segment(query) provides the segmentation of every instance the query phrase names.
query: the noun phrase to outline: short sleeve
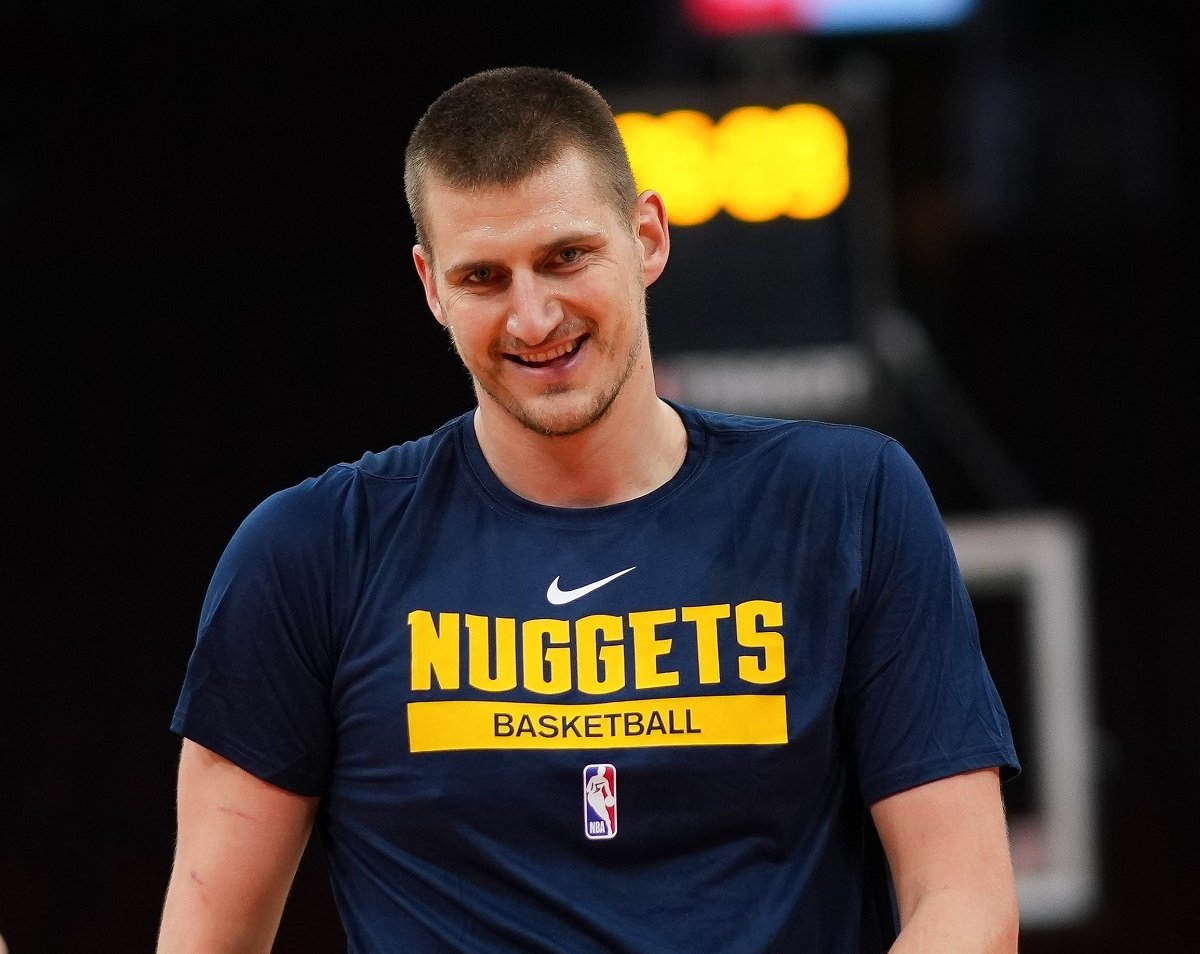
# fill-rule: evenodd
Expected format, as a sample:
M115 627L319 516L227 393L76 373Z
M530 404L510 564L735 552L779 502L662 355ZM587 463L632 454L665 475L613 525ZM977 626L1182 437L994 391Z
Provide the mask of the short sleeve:
M883 445L864 501L861 525L861 581L853 612L847 662L839 705L843 731L849 743L864 799L869 803L901 790L972 769L998 765L1007 777L1020 770L1007 717L982 654L973 609L942 519L922 473L900 445L891 440Z
M257 776L298 794L321 794L329 775L334 742L329 699L336 644L334 596L331 591L336 532L323 504L326 497L311 481L269 497L248 516L232 537L215 570L202 607L197 636L171 726L173 731L214 751Z

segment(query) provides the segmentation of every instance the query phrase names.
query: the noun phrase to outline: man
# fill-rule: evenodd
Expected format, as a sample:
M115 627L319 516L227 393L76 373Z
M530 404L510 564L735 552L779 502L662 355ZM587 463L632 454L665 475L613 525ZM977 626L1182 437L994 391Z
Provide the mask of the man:
M479 73L443 93L416 126L406 154L406 188L418 235L413 258L429 304L473 378L479 406L426 438L341 466L267 499L235 534L213 577L173 728L185 738L179 770L177 855L165 905L159 951L267 951L315 819L351 951L588 952L1013 952L1018 920L998 775L1018 768L1006 719L981 657L971 609L935 506L914 464L892 440L861 428L722 416L664 402L655 395L644 293L668 263L669 237L662 198L636 189L608 106L590 86L558 72L523 67Z

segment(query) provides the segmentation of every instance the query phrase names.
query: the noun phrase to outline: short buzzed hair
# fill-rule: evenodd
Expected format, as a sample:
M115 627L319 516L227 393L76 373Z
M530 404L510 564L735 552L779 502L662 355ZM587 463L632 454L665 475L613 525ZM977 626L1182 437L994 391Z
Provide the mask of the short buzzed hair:
M592 85L566 73L542 67L507 67L484 71L465 78L441 94L427 109L410 136L405 158L405 193L415 226L417 243L430 250L424 204L426 184L433 177L457 189L515 185L556 161L567 149L576 148L594 164L597 185L608 194L615 209L631 219L638 197L626 150L608 103Z

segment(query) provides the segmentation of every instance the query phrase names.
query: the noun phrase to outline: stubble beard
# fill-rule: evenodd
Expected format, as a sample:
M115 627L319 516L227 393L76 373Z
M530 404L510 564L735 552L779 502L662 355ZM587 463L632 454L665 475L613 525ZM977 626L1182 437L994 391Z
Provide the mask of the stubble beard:
M567 385L556 386L549 388L530 402L521 401L510 393L506 395L498 393L480 376L469 370L478 399L484 393L502 410L528 430L545 437L567 437L580 433L598 422L607 414L636 369L644 346L644 334L636 334L632 342L625 363L620 372L607 388L595 394L581 408L574 405L557 410L549 409L540 414L532 405L548 399L570 395L578 389ZM596 337L591 337L587 347L599 347ZM463 355L454 343L461 360Z

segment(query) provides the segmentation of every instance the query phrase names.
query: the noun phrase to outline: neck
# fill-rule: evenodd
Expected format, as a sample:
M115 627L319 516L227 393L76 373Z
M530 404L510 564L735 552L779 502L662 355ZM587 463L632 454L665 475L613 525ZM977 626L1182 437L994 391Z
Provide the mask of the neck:
M552 506L579 508L609 505L641 497L668 482L682 465L687 449L687 431L677 413L658 398L651 387L639 394L636 387L624 389L603 417L580 432L567 436L547 437L525 427L484 396L475 415L475 429L484 457L502 483L516 494L534 502Z

